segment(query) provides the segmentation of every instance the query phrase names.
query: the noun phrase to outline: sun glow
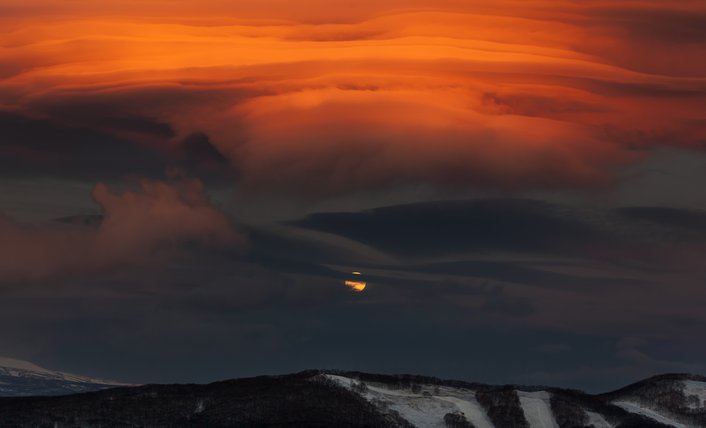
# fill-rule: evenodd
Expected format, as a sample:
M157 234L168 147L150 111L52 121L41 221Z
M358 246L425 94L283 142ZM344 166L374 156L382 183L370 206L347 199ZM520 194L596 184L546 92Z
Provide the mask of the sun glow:
M345 281L345 285L349 287L352 290L356 292L360 292L364 291L367 285L367 283L366 282L358 281Z

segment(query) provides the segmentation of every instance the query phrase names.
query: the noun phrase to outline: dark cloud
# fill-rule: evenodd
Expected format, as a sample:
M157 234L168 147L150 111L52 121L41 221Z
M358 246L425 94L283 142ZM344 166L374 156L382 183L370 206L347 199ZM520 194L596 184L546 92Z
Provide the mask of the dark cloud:
M85 127L70 126L50 120L0 112L0 127L3 136L0 142L0 174L9 177L26 176L31 177L52 175L60 177L87 180L110 180L136 174L154 177L162 175L167 164L163 156L157 149L134 144L120 138Z
M651 43L658 42L668 44L702 44L705 49L706 47L706 13L702 10L694 10L675 8L626 8L618 7L596 11L595 15L603 21L627 30L628 34L639 43Z
M521 297L510 297L497 294L489 297L482 306L483 310L493 313L499 313L516 317L524 317L532 314L535 310L529 299Z
M520 94L486 93L481 98L484 104L497 114L513 114L522 115L560 118L566 114L599 112L605 111L606 107L596 104L591 104L581 101L529 94Z
M247 226L247 233L252 242L248 256L255 259L267 259L274 263L279 262L293 265L297 263L318 263L335 264L342 261L356 261L358 257L350 250L340 246L336 246L329 242L318 241L310 237L281 233L283 232L263 227Z
M578 209L572 206L527 199L477 199L462 201L428 202L393 206L358 212L317 213L289 223L295 226L341 235L394 255L413 259L417 258L504 253L521 253L586 258L617 264L640 266L644 269L675 269L681 259L693 267L701 264L693 255L699 237L703 234L704 222L702 212L685 209L652 207L630 207L604 210ZM446 264L422 266L421 270L466 273L475 272L502 279L523 278L523 282L546 287L574 287L578 290L600 286L607 278L579 279L533 270L531 266L520 267L501 263L451 262ZM623 285L637 285L646 283L625 279Z
M676 100L703 100L706 96L706 87L700 82L677 82L673 84L655 83L642 83L624 82L587 78L575 79L576 86L580 86L599 94L616 97L633 97L638 99L661 98ZM609 104L605 108L610 109Z
M698 210L666 207L628 207L615 210L621 215L624 216L626 221L644 222L650 224L672 229L674 231L681 231L686 232L690 235L696 234L700 235L706 232L706 212Z
M127 266L122 269L87 272L79 277L27 283L5 282L0 307L0 339L9 353L54 367L134 381L214 380L219 378L298 370L310 367L345 368L389 372L411 371L440 376L499 382L518 380L602 389L670 365L666 361L682 361L670 355L658 355L653 348L660 346L678 350L683 344L667 344L659 337L666 331L683 331L684 324L666 324L655 315L680 314L700 318L700 306L687 307L682 296L694 296L686 284L680 285L669 302L658 288L669 286L660 277L650 278L651 283L625 277L624 270L605 265L600 275L584 271L597 268L586 259L562 260L561 246L545 247L534 242L540 237L529 231L517 241L506 238L498 248L513 248L526 256L554 249L556 254L533 260L468 261L438 262L431 253L413 251L414 261L385 265L357 260L349 252L285 228L242 227L247 230L250 252L244 256L230 248L194 247L179 253L168 264ZM516 224L505 237L533 224L520 221L524 212L529 219L544 218L541 231L584 239L587 232L598 230L579 210L537 201L500 199L453 203L418 204L420 213L408 226L412 232L431 220L461 224L462 215L489 222L495 232ZM351 264L362 270L369 285L364 293L352 293L342 284L352 271ZM100 230L102 220L94 215L61 219L68 227ZM615 344L632 331L652 331L648 347L626 339L618 349ZM496 216L498 207L507 207L508 217ZM441 205L450 214L445 217L434 214ZM691 356L706 355L706 349L693 349ZM26 333L21 338L12 332L18 329ZM600 321L585 315L600 313ZM167 357L169 364L157 364Z
M205 257L182 257L168 269L127 268L117 272L95 274L68 281L54 281L51 285L4 287L4 298L0 304L0 338L6 353L25 356L48 366L87 373L108 373L113 377L139 382L213 380L226 377L299 370L309 367L347 367L378 371L412 371L446 376L457 370L456 376L488 376L472 365L458 365L459 356L491 361L490 349L519 351L525 344L515 343L515 337L526 343L520 334L501 333L481 318L485 315L526 317L527 303L507 298L502 290L493 291L485 306L469 314L469 308L448 307L439 298L389 301L350 292L340 282L314 276L292 276L254 265ZM419 361L435 361L434 367L418 368ZM170 354L169 363L153 365ZM22 338L12 333L18 330L30 335ZM476 343L483 343L486 350L480 354Z
M532 349L535 351L542 353L555 354L569 352L572 350L571 346L566 344L547 344L541 345Z
M204 133L196 133L178 138L168 125L138 116L127 118L101 116L101 109L107 109L101 101L97 101L98 107L87 106L85 111L74 112L81 120L62 121L55 119L43 119L11 113L0 112L0 128L3 132L3 138L0 142L0 173L8 178L23 177L50 176L88 181L121 179L127 176L163 177L166 171L173 171L193 177L198 177L213 185L231 184L237 173ZM66 123L78 123L73 126Z
M583 245L595 240L595 228L581 220L579 214L567 207L536 200L516 199L482 199L478 200L419 203L379 208L368 211L347 213L318 213L290 223L297 226L341 235L393 253L411 256L423 255L438 256L474 251L479 252L504 250L509 251L547 252L566 251L571 242Z
M180 145L181 151L180 155L182 162L186 163L188 168L191 170L202 168L208 170L217 170L227 167L228 163L227 159L222 155L210 141L207 135L201 133L197 133L188 136L182 140Z
M651 285L648 281L625 278L597 277L585 277L577 275L570 275L557 273L543 269L532 268L532 263L524 264L507 262L460 261L456 262L434 263L410 268L415 271L419 272L476 277L531 286L556 289L568 292L576 292L580 293L593 292L602 289L607 290L615 288L618 283L622 287L626 287L639 289Z
M225 156L213 145L208 136L202 133L195 133L189 135L169 146L165 155L169 163L168 174L190 177L197 177L213 188L230 188L238 178L237 168L233 167Z

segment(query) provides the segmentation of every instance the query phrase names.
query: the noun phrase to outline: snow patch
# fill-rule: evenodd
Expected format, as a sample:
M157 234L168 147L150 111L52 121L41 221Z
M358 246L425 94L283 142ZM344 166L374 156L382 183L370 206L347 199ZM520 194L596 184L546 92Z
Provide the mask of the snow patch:
M584 411L588 417L588 425L591 426L591 425L595 428L614 428L610 423L609 424L603 416L597 413L589 411Z
M197 403L194 413L197 414L203 413L205 409L205 405L203 400L199 400Z
M8 372L18 373L18 371L29 371L39 373L51 374L52 371L45 369L34 364L29 362L10 358L0 357L0 368L8 369Z
M433 385L420 385L421 389L417 393L407 389L388 389L381 384L365 383L366 387L363 389L355 387L361 382L346 377L326 374L325 377L349 389L356 391L373 404L380 405L395 411L404 419L416 427L445 427L444 416L449 413L463 413L464 417L478 428L494 428L489 418L475 397L475 391L467 389Z
M121 386L133 386L128 384L107 380L75 375L46 369L29 362L10 358L0 358L0 396L60 395L71 393L76 393Z
M454 403L459 410L463 413L467 420L473 424L477 428L495 428L486 413L476 399L474 392L471 397L470 394L462 399L460 398L449 396L439 396L438 399Z
M29 362L10 358L0 357L0 375L15 377L40 379L60 381L74 383L114 386L130 386L132 385L109 380L101 379L82 376L56 371L46 369Z
M662 415L655 411L649 408L647 408L637 403L626 401L616 401L611 403L627 411L632 413L641 415L663 424L675 427L676 428L688 428L688 426L673 420L666 416Z
M559 428L557 423L553 415L550 405L550 395L547 391L527 392L518 390L516 392L519 398L520 404L524 413L525 417L531 428Z
M684 386L683 393L689 398L695 395L696 399L694 400L698 401L698 405L695 403L689 403L688 407L692 409L698 409L706 407L706 382L694 381L689 380L683 382Z

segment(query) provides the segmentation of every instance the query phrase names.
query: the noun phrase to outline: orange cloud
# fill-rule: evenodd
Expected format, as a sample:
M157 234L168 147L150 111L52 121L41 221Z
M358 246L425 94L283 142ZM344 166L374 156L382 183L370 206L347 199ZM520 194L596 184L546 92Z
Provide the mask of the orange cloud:
M35 226L18 224L6 218L0 218L0 278L4 280L38 279L55 276L148 262L161 255L165 255L185 242L195 242L207 245L239 244L243 241L224 214L212 205L204 195L201 183L194 181L171 183L141 180L139 191L117 192L100 183L93 191L93 197L103 210L103 220L97 229L76 228L69 226Z
M4 109L79 126L92 127L168 151L188 134L203 133L232 166L245 188L296 191L325 195L399 184L426 183L441 186L485 186L515 189L597 185L611 181L617 168L639 158L648 148L661 144L701 147L706 140L706 29L706 7L703 2L635 0L616 7L613 2L533 1L359 1L335 5L321 0L287 1L144 1L138 7L122 0L94 3L33 0L19 6L0 3L7 31L0 47L0 98ZM176 131L172 137L157 137L111 125L114 118L141 118L168 124Z

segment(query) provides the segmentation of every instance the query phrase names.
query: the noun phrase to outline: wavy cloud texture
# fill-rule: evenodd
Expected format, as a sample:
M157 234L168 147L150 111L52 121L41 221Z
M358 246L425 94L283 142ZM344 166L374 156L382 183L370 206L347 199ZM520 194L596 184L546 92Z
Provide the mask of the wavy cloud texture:
M170 155L192 134L205 135L245 188L303 192L322 196L400 184L427 183L438 186L516 189L605 185L613 180L620 167L643 157L650 148L661 145L702 148L706 138L706 7L702 1L635 0L630 2L520 1L395 0L343 2L266 0L220 1L143 1L67 2L55 0L32 0L21 3L0 1L0 14L5 33L0 44L0 107L17 114L105 132ZM2 155L32 157L11 144Z

